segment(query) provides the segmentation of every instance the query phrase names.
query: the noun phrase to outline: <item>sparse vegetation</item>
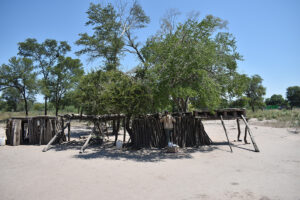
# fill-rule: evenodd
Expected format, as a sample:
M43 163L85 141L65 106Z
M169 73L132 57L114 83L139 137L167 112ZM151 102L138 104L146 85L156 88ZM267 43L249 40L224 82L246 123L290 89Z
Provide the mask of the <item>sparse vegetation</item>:
M253 112L250 110L248 110L247 115L250 118L256 118L261 121L264 120L276 120L277 126L282 127L287 127L300 128L300 109L295 109L293 110L259 110L255 112Z

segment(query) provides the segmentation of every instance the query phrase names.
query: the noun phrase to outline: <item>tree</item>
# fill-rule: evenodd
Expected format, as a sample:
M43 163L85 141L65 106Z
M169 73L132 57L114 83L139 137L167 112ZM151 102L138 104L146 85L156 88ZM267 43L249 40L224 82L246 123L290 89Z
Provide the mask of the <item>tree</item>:
M246 95L249 99L249 104L252 109L253 113L254 112L256 107L261 108L264 106L264 102L263 97L265 95L266 91L266 89L262 84L263 79L258 75L253 75L250 79L249 77L248 87L246 91Z
M77 55L88 54L89 58L92 60L96 58L100 58L104 59L104 70L116 70L120 64L120 57L124 52L135 53L142 62L144 60L139 50L139 44L134 36L133 31L144 27L149 21L149 17L147 17L139 4L134 2L132 6L129 8L120 2L120 9L117 11L113 5L109 3L105 6L91 3L87 12L89 20L85 24L92 26L93 32L92 36L85 33L79 34L80 39L76 41L76 44L84 47L83 49L77 52Z
M12 87L9 87L2 90L2 92L1 99L5 100L6 105L5 108L6 111L12 111L16 112L17 110L17 106L20 101L22 98L20 93L16 88Z
M292 86L294 87L289 87L287 88L286 97L292 109L294 108L292 107L300 107L300 86Z
M163 35L158 35L149 39L142 51L145 58L149 66L148 79L152 80L153 89L156 94L154 98L160 101L163 108L172 102L177 107L178 111L185 112L188 110L189 101L195 108L208 108L212 109L218 106L222 97L235 91L229 87L237 75L236 68L238 67L236 62L242 58L236 51L235 38L229 33L219 31L225 27L225 22L219 18L209 15L200 21L193 19L186 20L183 24L179 24L174 32L170 31Z
M64 41L59 42L59 43L55 40L47 39L42 43L38 43L36 39L29 38L24 41L19 43L19 55L30 58L36 63L38 68L41 70L38 72L42 74L42 78L40 82L41 87L40 88L45 100L45 109L44 114L47 115L47 102L50 97L49 82L50 84L50 74L51 70L57 62L60 56L64 56L67 52L71 50L71 47Z
M274 105L281 106L285 104L285 101L283 97L281 96L283 95L278 94L280 95L273 94L275 95L273 95L269 98L267 98L265 102L267 106L268 105Z
M65 58L61 56L57 65L52 68L50 72L49 89L51 95L51 99L55 106L55 112L57 117L58 113L58 112L61 102L62 99L66 93L68 91L75 88L76 85L79 81L84 72L82 65L79 59L73 59L69 57Z
M28 114L28 101L29 99L33 99L36 92L36 75L37 75L33 70L33 61L27 58L20 58L12 57L9 61L9 65L3 64L0 68L0 89L13 88L15 88L21 95L24 101L25 111L27 117Z

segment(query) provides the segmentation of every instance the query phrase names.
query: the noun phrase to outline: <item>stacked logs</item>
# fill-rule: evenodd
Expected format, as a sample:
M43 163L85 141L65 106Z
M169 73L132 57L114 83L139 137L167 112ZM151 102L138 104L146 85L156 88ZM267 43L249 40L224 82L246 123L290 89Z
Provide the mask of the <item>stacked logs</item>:
M181 115L177 116L173 116L177 122L174 125L174 130L173 134L170 141L182 147L191 147L205 145L209 145L213 142L211 140L205 131L201 119L195 117L191 115ZM135 148L142 148L144 147L149 148L153 147L161 148L166 146L166 137L164 133L163 125L160 121L159 115L153 115L149 116L142 116L133 120L132 127L133 132L133 136L132 140Z

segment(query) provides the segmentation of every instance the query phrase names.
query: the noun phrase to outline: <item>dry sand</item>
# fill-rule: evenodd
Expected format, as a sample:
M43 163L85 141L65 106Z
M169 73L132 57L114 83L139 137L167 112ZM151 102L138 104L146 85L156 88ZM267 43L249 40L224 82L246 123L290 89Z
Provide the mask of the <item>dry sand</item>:
M120 151L106 145L105 147L93 146L89 147L84 154L79 154L79 150L84 141L78 139L80 135L86 135L88 130L83 126L72 126L72 142L68 144L57 145L45 153L41 152L44 146L0 146L0 200L16 199L29 200L53 199L57 200L66 199L79 200L92 199L108 199L112 200L127 199L133 200L162 199L182 200L187 199L289 199L300 199L300 134L291 133L285 128L274 128L256 125L252 124L252 130L261 153L254 153L252 144L243 144L243 142L236 142L237 131L235 121L225 121L226 125L233 148L233 154L226 143L226 138L220 122L212 121L205 123L205 128L212 140L219 144L197 149L186 149L176 154L167 154L159 150Z

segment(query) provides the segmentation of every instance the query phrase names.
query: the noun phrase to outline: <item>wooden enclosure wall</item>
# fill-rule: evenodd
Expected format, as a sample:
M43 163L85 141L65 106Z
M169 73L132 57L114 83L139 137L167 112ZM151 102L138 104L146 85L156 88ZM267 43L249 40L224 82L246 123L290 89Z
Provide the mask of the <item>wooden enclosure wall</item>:
M175 117L176 122L174 125L174 130L173 134L171 138L171 142L180 146L181 147L189 147L205 145L209 145L213 142L211 140L205 131L201 119L198 119L193 116L179 116ZM160 122L158 117L149 116L141 117L133 120L132 126L134 138L132 138L135 148L148 147L154 147L161 148L167 146L166 138L163 127L163 124Z
M40 117L34 117L36 118L11 119L7 120L6 133L7 140L7 144L15 146L17 145L24 144L47 144L55 134L58 121L56 118ZM27 131L29 132L27 133L28 137L26 139L25 136ZM28 129L25 129L25 124L27 124Z

